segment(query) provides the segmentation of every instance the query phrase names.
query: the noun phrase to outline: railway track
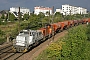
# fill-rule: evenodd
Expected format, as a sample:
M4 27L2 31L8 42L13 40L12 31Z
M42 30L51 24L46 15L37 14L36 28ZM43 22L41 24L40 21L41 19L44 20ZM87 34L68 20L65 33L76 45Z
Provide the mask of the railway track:
M3 60L16 60L24 54L26 53L17 53L12 50L12 46L10 46L10 47L2 49L0 52L0 59Z
M7 44L9 45L6 44L5 46L1 46L0 49L0 60L16 60L24 54L26 53L17 53L12 50L12 44Z
M2 45L0 48L0 59L1 59L8 55L12 50L12 44L7 44L9 45L5 44L7 45Z
M0 47L0 53L3 49L4 50L12 46L12 42L11 44L9 44L5 46Z
M4 60L16 60L20 57L26 53L10 53L10 54L3 58L1 59Z
M0 58L2 58L2 57L7 55L7 54L11 52L12 48L11 50L11 47L4 50L1 50L0 53Z

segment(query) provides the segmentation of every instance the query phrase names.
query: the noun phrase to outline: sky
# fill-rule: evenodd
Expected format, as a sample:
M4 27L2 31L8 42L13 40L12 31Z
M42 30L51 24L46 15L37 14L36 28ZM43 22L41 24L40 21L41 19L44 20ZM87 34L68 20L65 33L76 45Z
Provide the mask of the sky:
M50 7L54 6L55 10L57 8L61 8L61 5L65 4L69 4L74 6L78 6L88 9L89 12L90 10L90 0L0 0L0 10L8 10L12 7L25 7L31 10L32 12L35 6L41 6Z

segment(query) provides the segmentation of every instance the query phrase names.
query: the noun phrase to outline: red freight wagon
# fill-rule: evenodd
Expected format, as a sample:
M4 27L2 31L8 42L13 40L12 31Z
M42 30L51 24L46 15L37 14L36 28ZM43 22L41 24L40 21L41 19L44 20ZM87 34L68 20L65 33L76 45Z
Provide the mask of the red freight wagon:
M73 26L74 25L74 21L73 20L69 20L70 24L70 26Z
M55 33L56 31L57 33L58 28L59 30L60 25L57 23L55 23L51 25L53 28Z
M41 28L38 30L41 30L44 37L47 38L51 37L52 33L52 29L51 26L46 26L45 28Z
M90 23L90 18L88 18L88 22Z
M87 23L88 21L88 19L83 19L83 23Z
M79 25L81 23L82 25L83 21L84 20L78 20Z
M50 37L52 33L52 29L51 26L47 26L46 28L46 32L47 36L49 36Z
M47 29L43 28L38 29L41 30L44 37L45 35L46 37L46 30Z
M77 26L79 22L76 20L74 20L74 27L76 24Z
M64 25L67 26L68 26L68 21L64 21Z
M58 22L58 23L60 27L61 32L64 28L64 23L62 22Z
M65 21L63 22L64 24L64 29L67 29L69 26L69 21Z
M59 22L57 23L61 26L61 30L60 28L61 32L65 27L66 29L68 25L68 21L63 21L65 22Z
M71 23L70 19L68 22L68 27L70 27Z
M63 30L64 28L64 23L62 22L58 22L59 30L59 32Z

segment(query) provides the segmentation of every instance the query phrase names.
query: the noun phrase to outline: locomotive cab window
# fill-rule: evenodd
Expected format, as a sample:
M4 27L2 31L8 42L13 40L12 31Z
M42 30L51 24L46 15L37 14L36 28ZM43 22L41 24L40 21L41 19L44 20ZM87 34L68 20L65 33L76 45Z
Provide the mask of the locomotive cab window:
M21 33L23 33L23 31L18 32Z
M24 32L24 34L29 34L29 32Z
M32 36L32 33L30 31L30 36Z

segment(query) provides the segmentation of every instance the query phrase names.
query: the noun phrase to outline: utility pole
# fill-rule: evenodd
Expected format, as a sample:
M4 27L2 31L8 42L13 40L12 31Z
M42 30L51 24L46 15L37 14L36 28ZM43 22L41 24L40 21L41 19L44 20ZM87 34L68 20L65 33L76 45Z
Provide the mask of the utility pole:
M54 5L52 8L52 22L53 24L54 16Z
M53 24L54 16L54 5L52 8L52 13L50 25L51 24ZM52 25L51 25L52 33L52 39L50 39L51 42L54 41L54 29Z
M18 33L20 30L20 22L21 16L20 12L20 8L19 6L18 18L19 23L18 24Z
M9 10L8 13L8 17L7 21L9 21Z
M49 19L48 17L49 21L49 25L51 23L50 20L50 9L48 13L49 17L48 15Z
M71 13L72 11L70 9L70 20L72 20L71 17Z
M52 20L51 24L55 23L53 22L54 18L54 5L52 8ZM54 34L55 36L54 32L54 28L52 26L52 34L53 36L52 37L54 41Z

